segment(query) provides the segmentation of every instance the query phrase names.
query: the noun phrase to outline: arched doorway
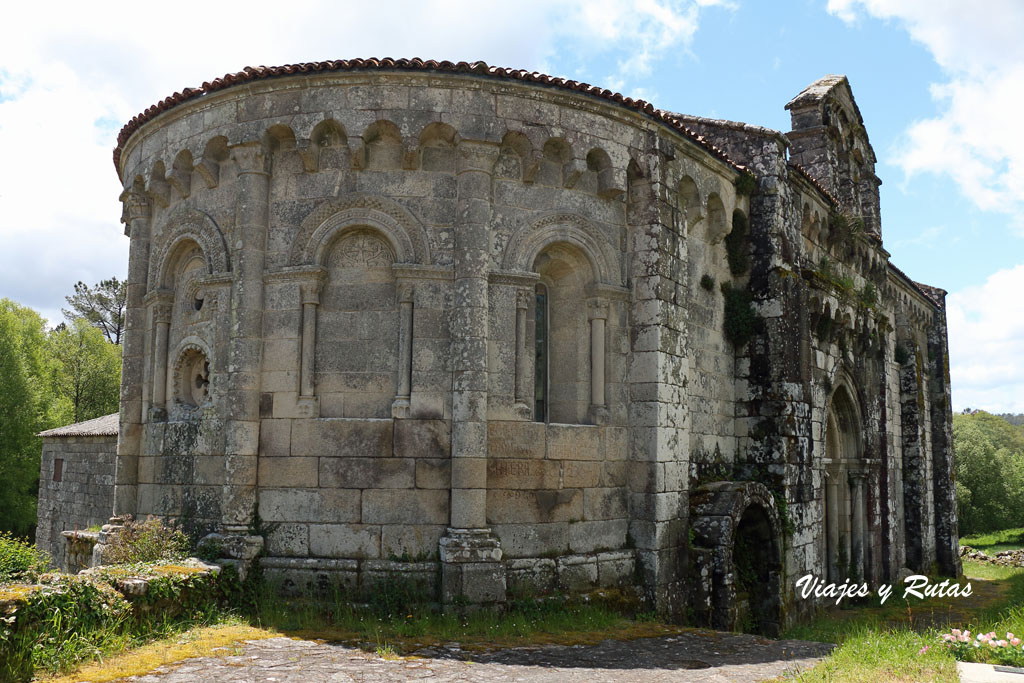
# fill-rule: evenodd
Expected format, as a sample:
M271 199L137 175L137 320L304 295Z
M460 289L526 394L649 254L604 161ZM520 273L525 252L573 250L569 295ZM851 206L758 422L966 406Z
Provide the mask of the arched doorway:
M774 497L764 485L756 482L725 482L705 484L691 495L694 556L701 565L694 574L699 581L703 576L707 584L702 591L706 596L704 614L698 614L697 619L716 628L776 636L780 630L782 561L781 550L781 529Z
M848 579L865 580L867 572L867 550L868 544L866 518L867 493L865 483L867 471L863 456L862 433L862 421L854 393L845 381L837 387L830 398L826 415L824 470L825 474L825 555L827 562L829 581L838 583Z

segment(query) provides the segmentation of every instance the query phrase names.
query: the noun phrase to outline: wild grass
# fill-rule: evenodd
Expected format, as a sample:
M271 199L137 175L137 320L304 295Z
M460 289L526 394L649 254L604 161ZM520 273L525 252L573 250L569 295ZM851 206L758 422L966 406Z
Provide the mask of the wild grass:
M350 595L343 592L306 598L283 598L270 587L264 587L252 624L303 638L314 638L355 645L371 651L381 648L403 654L427 647L455 643L463 650L550 644L595 644L609 638L627 639L662 635L679 632L681 628L624 614L619 606L592 602L530 599L514 601L507 611L478 610L444 611L426 602L412 603L386 608L369 604L353 605Z
M1024 528L1013 528L992 532L963 537L960 541L961 545L966 545L991 555L1001 551L1024 548Z
M902 594L898 585L886 606L869 605L847 610L835 610L810 623L795 627L786 632L786 637L838 643L837 649L817 666L795 676L797 681L861 681L873 683L880 681L958 681L954 653L942 643L940 636L953 628L971 631L971 635L995 631L1001 639L1006 632L1024 635L1024 569L965 561L963 578L971 582L974 595L970 598L956 598L906 601L898 598ZM967 657L975 661L997 661L994 652L980 648Z
M127 643L117 651L111 651L100 661L83 666L72 673L45 676L35 679L43 683L74 683L79 682L100 683L148 673L161 666L196 657L241 654L241 642L275 637L280 634L251 626L243 620L236 617L225 616L220 620L207 625L191 625L184 629L171 629L150 642L139 639L143 644Z

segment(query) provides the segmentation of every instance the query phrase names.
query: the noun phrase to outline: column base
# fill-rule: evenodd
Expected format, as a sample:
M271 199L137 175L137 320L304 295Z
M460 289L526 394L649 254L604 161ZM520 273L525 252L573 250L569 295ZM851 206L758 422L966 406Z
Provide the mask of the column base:
M442 604L451 605L484 606L506 603L506 572L499 540L492 534L490 528L468 529L457 529L449 528L439 542L442 570L441 593Z
M249 571L254 565L264 546L264 540L262 536L246 535L244 529L239 532L225 527L224 533L211 533L202 538L197 545L197 550L208 556L216 555L215 563L225 566L233 566L237 570L240 580L244 581Z
M404 419L410 417L410 397L396 397L392 404L392 417Z
M591 404L588 410L588 420L591 424L598 425L604 425L608 424L610 415L606 405L601 405Z

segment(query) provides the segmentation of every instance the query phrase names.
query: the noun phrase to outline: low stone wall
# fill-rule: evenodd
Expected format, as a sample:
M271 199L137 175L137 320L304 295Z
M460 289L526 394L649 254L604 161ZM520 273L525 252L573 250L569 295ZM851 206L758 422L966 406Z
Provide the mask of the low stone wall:
M61 532L87 529L107 522L113 511L114 470L117 438L116 434L92 436L44 436L41 462L36 541L37 546L51 554L54 566L65 571L70 570L66 553L68 546Z
M265 557L259 561L264 577L285 595L322 594L337 590L352 594L367 593L385 582L394 581L401 583L404 588L436 599L442 563L435 561L419 561ZM623 587L635 583L635 553L632 549L546 558L521 558L505 560L505 567L509 591L531 594L543 594L557 591L579 593L601 588Z

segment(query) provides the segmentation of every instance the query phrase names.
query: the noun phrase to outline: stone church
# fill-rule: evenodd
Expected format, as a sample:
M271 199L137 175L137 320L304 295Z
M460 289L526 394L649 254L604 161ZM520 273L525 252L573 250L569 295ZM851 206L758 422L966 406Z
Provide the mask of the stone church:
M114 151L130 251L121 407L108 509L114 513L174 518L197 539L210 533L226 556L255 561L288 591L336 585L365 590L389 575L421 583L441 602L501 603L510 595L635 585L660 613L714 626L772 632L815 607L794 592L799 576L893 582L908 571L958 572L945 291L915 282L890 262L882 239L875 155L846 77L827 75L790 100L791 132L672 113L588 84L477 63L373 59L250 68L174 94L127 123ZM65 429L46 436L41 491L50 538L69 526L59 506L75 454L68 440L104 439ZM83 448L79 460L101 457Z

